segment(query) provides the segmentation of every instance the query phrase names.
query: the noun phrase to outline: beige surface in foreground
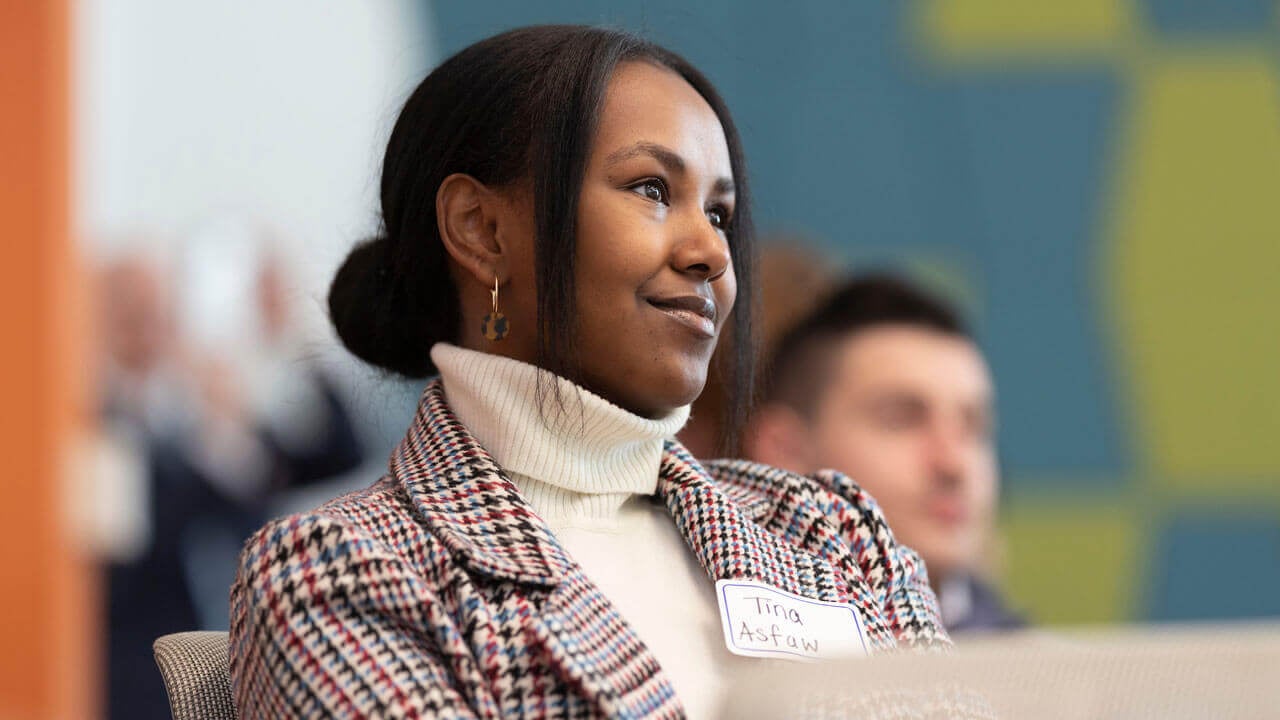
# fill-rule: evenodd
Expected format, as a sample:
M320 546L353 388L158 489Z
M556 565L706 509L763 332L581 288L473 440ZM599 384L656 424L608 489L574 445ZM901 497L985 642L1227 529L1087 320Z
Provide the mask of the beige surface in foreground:
M957 638L957 651L950 655L901 655L819 664L773 661L754 666L751 672L738 678L724 702L721 718L1042 718L1058 720L1129 718L1202 718L1229 719L1280 718L1280 623L1203 626L1164 626L1056 633L1034 632L996 638Z

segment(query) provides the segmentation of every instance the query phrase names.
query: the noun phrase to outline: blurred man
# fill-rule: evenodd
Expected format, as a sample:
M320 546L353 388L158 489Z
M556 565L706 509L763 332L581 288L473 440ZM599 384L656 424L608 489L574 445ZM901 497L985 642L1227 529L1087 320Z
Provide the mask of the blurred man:
M191 408L197 407L197 394L174 356L178 355L170 285L156 260L140 253L111 262L98 275L101 353L99 359L100 421L102 438L99 458L114 457L118 462L98 464L86 485L96 512L94 545L104 562L108 718L168 718L169 706L151 654L151 644L158 635L201 627L195 598L187 582L182 550L182 533L193 519L236 512L236 505L217 491L197 459L205 447Z
M774 352L762 405L749 426L744 445L749 458L807 474L828 467L849 475L878 500L899 540L921 553L942 606L943 619L951 631L1013 628L1023 624L979 575L991 534L998 479L992 439L992 382L983 356L954 311L941 302L895 278L868 275L848 283L785 334Z

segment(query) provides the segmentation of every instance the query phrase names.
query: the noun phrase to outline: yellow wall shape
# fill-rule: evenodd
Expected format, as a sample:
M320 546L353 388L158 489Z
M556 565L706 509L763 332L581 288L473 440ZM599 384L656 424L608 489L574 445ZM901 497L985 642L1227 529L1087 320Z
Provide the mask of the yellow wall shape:
M1217 494L1230 489L1263 490L1280 476L1280 296L1280 83L1273 54L1245 49L1226 52L1168 55L1138 67L1120 142L1111 232L1104 263L1116 340L1125 370L1145 472L1174 491Z
M1024 0L929 0L920 4L916 26L922 47L945 58L970 60L985 57L999 57L1015 54L1042 60L1055 56L1090 57L1113 50L1123 41L1132 23L1129 4L1118 0L1071 0L1067 2L1028 2Z
M1098 497L1055 499L1048 498L1010 504L1001 527L1006 546L1006 587L1011 605L1027 613L1034 624L1088 624L1131 620L1137 601L1134 594L1141 580L1135 577L1142 525L1124 502L1108 503Z

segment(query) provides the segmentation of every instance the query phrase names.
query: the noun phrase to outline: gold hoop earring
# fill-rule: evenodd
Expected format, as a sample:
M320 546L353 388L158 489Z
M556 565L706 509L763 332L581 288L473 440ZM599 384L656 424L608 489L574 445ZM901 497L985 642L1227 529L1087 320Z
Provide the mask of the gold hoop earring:
M492 312L484 317L481 329L485 338L491 341L501 341L506 337L510 329L508 320L499 310L498 298L499 294L499 284L498 279L495 275L494 287L491 292L492 306Z

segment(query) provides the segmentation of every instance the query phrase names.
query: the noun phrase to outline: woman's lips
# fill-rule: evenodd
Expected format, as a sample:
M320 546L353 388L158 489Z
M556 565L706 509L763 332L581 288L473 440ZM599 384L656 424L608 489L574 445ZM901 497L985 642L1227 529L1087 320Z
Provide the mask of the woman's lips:
M685 295L645 299L652 306L696 333L708 339L716 337L715 319L717 314L715 301L700 295Z

